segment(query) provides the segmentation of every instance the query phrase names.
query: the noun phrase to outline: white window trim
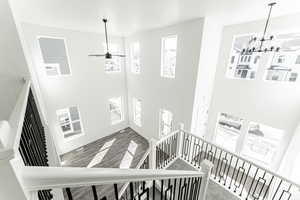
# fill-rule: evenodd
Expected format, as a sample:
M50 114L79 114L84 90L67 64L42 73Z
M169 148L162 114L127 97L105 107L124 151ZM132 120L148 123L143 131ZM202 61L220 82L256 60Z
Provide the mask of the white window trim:
M174 121L173 123L174 117L174 116L172 112L166 109L160 109L159 112L159 137L161 138L167 136L162 133L162 127L161 129L163 121L162 120L162 111L167 111L171 113L172 115L172 121L170 127L170 133L167 134L167 135L171 133L172 133L173 129Z
M250 122L255 123L261 124L267 126L274 128L274 127L267 125L263 123L253 122L255 121L250 121L244 118L240 118L244 120L243 121L242 123L240 135L237 142L236 147L234 152L227 150L225 150L235 154L236 154L246 159L250 160L263 166L263 167L268 168L278 169L279 166L280 168L280 162L283 158L283 154L284 154L283 150L287 147L285 143L285 146L279 146L276 152L281 154L275 159L273 163L264 163L258 160L248 156L243 153L243 148L246 142L247 141ZM216 125L215 123L215 128L213 138L213 142L216 143L217 129L219 119L217 117Z
M120 123L124 121L124 108L123 97L121 96L117 97L112 97L108 99L108 105L110 117L111 125L115 125ZM111 117L112 111L110 109L110 99L114 99L112 98L120 98L121 100L120 106L122 107L120 108L121 114L121 119L116 121L111 121Z
M166 78L175 79L176 75L177 58L177 49L178 37L176 33L175 35L171 35L162 37L161 40L161 71L160 73L161 77ZM169 76L164 74L164 60L165 54L164 41L170 38L176 38L177 41L176 46L176 62L174 72L174 76Z
M130 57L130 69L133 74L140 74L141 72L141 63L140 48L140 42L138 41L134 41L136 42L132 42L129 47ZM139 48L139 68L138 73L135 69L134 71L133 62L133 51L134 45L135 45L138 44Z
M105 65L106 59L104 59L104 72L107 74L111 74L120 73L122 72L122 68L124 65L124 59L123 61L121 57L117 58L120 59L120 66L118 70L116 71L106 71L106 67ZM111 47L114 45L117 45L118 47L118 51L112 51L111 48L109 52L112 54L122 54L121 51L122 47L121 49L121 45L115 42L113 42L115 43L111 42L107 44ZM103 49L106 53L106 44L105 42L101 44L103 45ZM114 57L113 57L110 59L114 59Z
M138 122L136 114L137 113L136 109L137 111L136 106L138 101L142 101L141 100L137 98L133 98L133 120L135 124L136 125L140 127L142 127L142 104L140 107L140 111L139 115L140 115L139 121Z
M62 37L51 36L43 35L38 35L36 38L37 46L39 51L40 57L40 63L44 68L44 72L45 76L49 78L60 77L67 77L72 76L72 68L70 60L69 52L66 38ZM48 76L46 72L45 65L60 64L56 63L50 63L48 64L43 62L43 57L40 44L39 41L40 38L58 39L60 39L64 41L64 45L65 45L67 59L69 66L70 73L68 74L60 74L56 76ZM59 71L60 73L60 69L59 67Z
M79 116L79 120L78 120L70 121L70 124L74 123L72 122L77 122L79 121L81 126L81 133L65 138L64 136L65 132L62 131L60 125L61 124L57 124L59 125L59 129L62 134L64 141L64 142L68 142L72 140L80 137L85 135L84 126L82 122L81 114L80 109L78 105L73 105L75 106L68 106L67 108L59 109L56 111L56 117L58 117L57 112L61 110L68 110L68 113L70 120L71 118L69 110L70 107L77 107L78 114ZM71 126L72 132L73 130L73 126ZM68 133L71 133L69 130Z

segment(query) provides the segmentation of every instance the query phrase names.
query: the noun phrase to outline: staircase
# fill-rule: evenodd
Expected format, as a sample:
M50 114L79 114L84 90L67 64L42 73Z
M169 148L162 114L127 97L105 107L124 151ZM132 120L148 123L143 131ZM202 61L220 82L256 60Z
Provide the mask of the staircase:
M151 140L149 149L146 153L136 169L85 168L61 167L53 167L49 166L45 132L47 125L40 116L38 106L34 100L34 92L30 88L30 82L25 85L13 115L15 119L10 121L11 131L5 134L9 135L8 143L1 141L5 148L0 150L0 200L20 200L24 199L35 200L48 200L52 199L61 200L140 200L148 199L165 200L233 200L237 199L246 200L299 200L299 185L234 153L227 151L212 143L183 130L178 130L163 138L159 141Z

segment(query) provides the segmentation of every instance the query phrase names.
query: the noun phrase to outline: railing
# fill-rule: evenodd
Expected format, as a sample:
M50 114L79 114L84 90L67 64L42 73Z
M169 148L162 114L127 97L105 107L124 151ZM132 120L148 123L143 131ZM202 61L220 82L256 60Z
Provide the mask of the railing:
M107 200L119 200L120 185L129 182L129 193L120 199L136 200L139 199L173 199L184 200L186 199L201 200L201 193L205 184L205 174L198 171L155 170L147 169L115 169L83 168L77 168L37 167L26 167L22 172L23 183L26 187L24 188L29 191L45 190L57 188L65 188L65 199L71 200L76 199ZM83 189L79 191L75 189L79 187Z
M286 200L299 198L300 190L300 186L289 180L236 154L226 150L221 147L185 131L181 131L179 132L175 132L177 141L179 140L181 144L176 146L180 148L175 157L185 160L196 168L201 168L200 165L204 160L208 160L212 162L214 166L212 170L211 179L217 182L241 199L246 200L250 199L257 200L262 200L266 199L275 200ZM159 166L163 166L167 164L170 159L174 159L174 154L168 150L177 142L169 139L159 141L160 150L164 148L163 152L158 151L156 160L158 160Z
M178 148L178 144L180 132L179 131L175 131L166 137L162 138L156 145L156 168L158 169L162 169L164 168L177 157Z
M45 133L43 125L39 115L36 103L33 95L31 89L28 94L28 98L27 103L26 110L23 122L22 131L20 140L19 145L19 151L24 162L25 166L48 166L48 160L46 144ZM45 190L41 191L38 191L39 200L49 200L53 198L50 190Z
M149 169L149 160L150 148L149 148L144 155L140 161L137 165L136 169ZM124 184L121 189L119 193L119 199L122 200L128 200L130 195L129 196L130 192L130 189L129 184L131 183L127 182L129 183Z

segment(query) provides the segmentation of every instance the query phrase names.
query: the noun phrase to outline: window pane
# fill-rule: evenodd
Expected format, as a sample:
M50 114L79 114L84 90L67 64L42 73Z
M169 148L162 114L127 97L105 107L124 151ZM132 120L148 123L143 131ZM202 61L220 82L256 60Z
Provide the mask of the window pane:
M110 59L105 59L105 72L109 73L112 72L121 72L121 65L122 59L119 57L114 56ZM110 53L115 54L121 54L121 50L119 45L117 44L110 43L109 45L109 49ZM106 43L103 43L103 48L106 53Z
M160 109L160 135L163 136L167 135L172 132L173 120L173 115L170 111L162 109L161 111Z
M235 152L237 143L241 133L241 126L242 128L243 119L234 116L229 114L224 113L220 113L218 119L216 129L216 135L215 140L217 144L221 146L230 151Z
M177 36L171 36L162 39L162 61L161 66L162 64L161 75L162 77L173 78L175 78L176 57L177 45Z
M276 153L283 138L284 132L283 130L277 129L261 124L253 122L252 121L249 125L247 137L242 152L242 154L256 161L262 162L267 165L272 163L276 157Z
M58 71L64 75L70 74L70 68L68 59L67 54L66 47L64 39L45 37L40 37L38 40L43 60L45 66L50 67L46 64L56 64L59 66L59 70L55 70ZM53 73L50 73L47 68L46 69L47 76L48 75L53 75Z
M300 42L299 33L289 33L285 34L279 34L275 36L276 45L280 47L280 52L274 52L270 57L270 61L266 70L265 75L265 80L285 82L293 82L297 81L298 74L300 73L300 48L299 44Z
M64 138L69 138L76 135L83 133L82 128L78 107L77 107L74 106L69 108L58 110L56 112L58 120L58 123L63 133Z
M130 57L131 65L131 69L132 73L140 73L140 46L138 42L137 42L130 44L130 53L131 59Z
M141 126L141 108L142 110L141 105L141 100L134 98L133 99L133 115L134 121L136 125Z
M227 70L226 75L228 78L249 79L253 79L255 78L259 63L259 59L256 57L260 54L256 52L242 53L243 49L245 49L249 48L249 42L253 37L254 39L255 35L244 35L242 36L236 36L233 41L232 48L230 53L230 57ZM232 60L232 57L236 57L235 61Z
M113 98L109 99L109 106L111 117L111 123L114 124L118 123L123 120L122 105L122 98L120 97L116 97L118 98Z

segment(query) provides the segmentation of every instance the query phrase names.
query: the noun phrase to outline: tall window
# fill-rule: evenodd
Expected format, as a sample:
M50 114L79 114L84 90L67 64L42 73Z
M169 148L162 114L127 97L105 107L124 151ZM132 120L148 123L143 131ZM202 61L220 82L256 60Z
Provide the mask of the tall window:
M117 56L114 56L110 59L105 59L105 71L106 73L121 72L122 60L122 58ZM111 43L110 45L109 43L109 52L112 54L121 54L121 50L119 45ZM103 47L106 52L106 43L105 44L104 42Z
M130 59L131 69L132 73L139 74L140 72L140 46L139 42L135 42L130 45Z
M233 152L235 152L237 145L238 140L241 134L241 129L243 121L243 119L241 119L235 116L225 113L220 113L219 115L217 124L216 129L216 133L215 142L219 145Z
M134 122L137 126L141 126L142 125L141 120L141 108L142 110L141 104L141 100L136 98L133 98L133 118Z
M162 109L160 111L160 122L159 127L160 125L160 131L159 129L160 136L165 136L172 132L173 128L173 115L170 111Z
M49 76L71 75L70 67L65 40L62 38L43 37L39 37L38 40L41 53L42 54L43 66L48 77Z
M115 97L117 98L113 98L109 99L109 109L111 117L111 122L113 125L118 123L122 121L123 121L123 112L122 97Z
M64 138L71 138L74 136L78 135L83 134L82 125L80 115L78 108L78 107L75 106L63 109L61 109L56 111L57 116L59 125L63 134Z
M177 36L175 35L171 36L162 38L162 42L161 63L161 76L164 77L171 78L175 78L176 59L177 43Z
M285 132L279 129L276 129L269 126L253 122L250 122L249 125L248 132L246 137L246 141L243 147L242 154L255 161L261 162L267 165L272 163L275 161L276 157L276 153L278 153L279 148Z

